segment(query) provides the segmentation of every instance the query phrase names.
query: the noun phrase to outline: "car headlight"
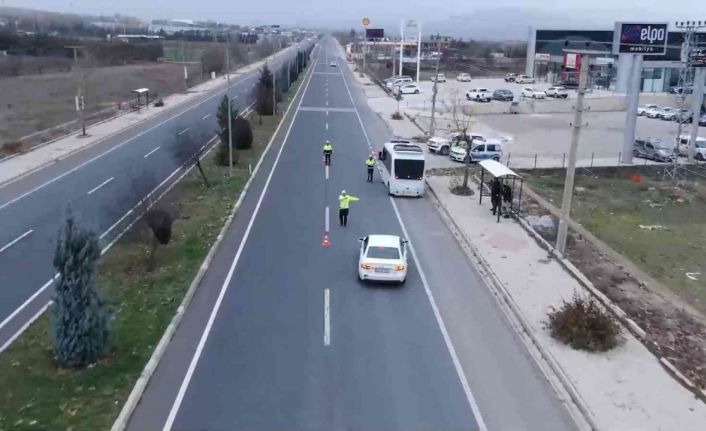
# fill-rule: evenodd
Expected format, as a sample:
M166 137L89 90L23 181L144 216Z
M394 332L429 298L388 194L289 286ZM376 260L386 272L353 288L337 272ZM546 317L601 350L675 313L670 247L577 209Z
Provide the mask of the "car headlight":
M394 266L394 269L397 271L401 271L405 269L405 265L403 264L398 264Z
M372 265L367 263L363 263L359 266L363 269L369 270L372 269Z

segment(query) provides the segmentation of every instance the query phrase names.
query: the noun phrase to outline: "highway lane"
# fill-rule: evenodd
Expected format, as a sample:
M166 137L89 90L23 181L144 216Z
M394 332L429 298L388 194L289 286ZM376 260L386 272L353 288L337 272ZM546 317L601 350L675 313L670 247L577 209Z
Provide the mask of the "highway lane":
M354 112L310 111L321 108L349 109L353 107L340 75L328 75L328 65L319 64L303 97L303 101L230 283L174 422L174 429L479 429L417 273L411 269L405 288L380 289L361 285L356 276L358 238L368 233L402 233L389 200L382 190L365 182L364 160L368 152ZM343 228L331 219L331 247L321 247L326 205L336 209L338 192L345 188L362 199L352 207L349 227ZM321 157L321 143L330 138L335 146L329 181L325 180ZM324 341L325 289L330 292L330 345Z
M223 86L121 133L70 157L8 184L0 188L0 349L30 319L46 304L51 289L44 289L54 273L51 263L57 233L67 207L70 207L81 223L99 233L107 233L101 239L104 246L132 219L127 219L119 225L113 226L128 210L167 178L174 179L179 175L173 175L185 158L177 148L184 143L195 143L188 148L197 148L207 142L217 131L215 112L225 91ZM232 79L231 97L235 99L234 108L244 110L249 104L249 95L258 76L256 71Z
M366 132L375 148L391 136L386 126L368 107L361 90L351 83L349 96L343 77L331 75L327 65L319 64L307 88L264 198L260 194L266 183L284 132L278 137L239 212L131 420L129 430L157 429L163 426L172 412L173 430L253 429L478 429L481 417L489 430L570 430L576 428L563 404L534 362L488 289L428 199L394 199L394 206L380 183L366 184L363 160L368 152ZM412 262L408 282L404 288L363 286L356 280L357 236L368 233L403 233L394 210L398 209L422 266ZM342 187L362 199L353 203L348 228L336 226L336 197ZM325 181L321 161L321 143L326 138L335 142L329 182ZM331 247L321 248L325 205L331 208ZM325 292L329 290L329 346L325 339ZM329 39L318 61L339 51ZM466 379L477 406L475 414L461 379ZM340 110L321 110L328 86L329 106ZM356 105L366 127L364 132L352 107ZM443 319L448 337L444 337L437 318ZM211 312L223 293L217 315ZM424 271L427 287L422 283L420 269ZM232 267L234 277L224 284ZM450 352L449 343L456 354L456 364ZM351 79L346 67L341 70Z

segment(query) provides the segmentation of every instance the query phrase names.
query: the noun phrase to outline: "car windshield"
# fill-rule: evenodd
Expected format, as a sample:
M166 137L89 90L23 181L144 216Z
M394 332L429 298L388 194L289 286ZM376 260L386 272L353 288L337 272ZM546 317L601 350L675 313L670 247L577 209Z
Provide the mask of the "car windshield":
M406 179L421 180L423 176L424 168L424 161L422 160L397 159L394 166L395 172L395 177L398 179Z
M653 141L651 142L656 149L667 150L671 149L670 145L666 142L660 141Z
M400 254L398 248L394 247L376 246L369 246L367 252L366 257L370 258L379 259L393 259L395 260L400 259Z

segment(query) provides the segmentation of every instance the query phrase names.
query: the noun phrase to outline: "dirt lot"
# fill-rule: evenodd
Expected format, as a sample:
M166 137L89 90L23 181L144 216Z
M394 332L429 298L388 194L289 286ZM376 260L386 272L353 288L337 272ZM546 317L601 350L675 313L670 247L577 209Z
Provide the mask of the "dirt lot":
M44 129L72 120L76 118L74 97L77 91L78 75L74 73L54 73L50 74L22 76L0 79L0 92L2 99L0 106L0 145ZM86 106L88 115L108 109L117 109L118 103L130 100L130 90L143 87L150 88L152 98L155 94L165 95L184 90L183 67L177 64L145 64L83 69L86 73ZM189 85L194 85L200 78L200 66L191 66Z
M598 247L573 231L568 248L569 259L586 274L596 286L624 309L648 334L657 345L656 349L671 360L683 373L703 388L706 384L706 267L703 250L706 237L706 223L703 218L706 208L706 176L691 174L689 180L678 184L663 178L661 168L597 169L581 172L577 176L572 218L613 249L623 255L657 282L641 280L626 272L625 267L612 260ZM530 187L555 206L560 206L563 181L563 171L535 171L523 173ZM536 202L529 200L524 204L529 214L539 216L549 213ZM550 241L554 241L555 231L542 233ZM632 176L639 173L639 182ZM698 172L706 175L706 169Z

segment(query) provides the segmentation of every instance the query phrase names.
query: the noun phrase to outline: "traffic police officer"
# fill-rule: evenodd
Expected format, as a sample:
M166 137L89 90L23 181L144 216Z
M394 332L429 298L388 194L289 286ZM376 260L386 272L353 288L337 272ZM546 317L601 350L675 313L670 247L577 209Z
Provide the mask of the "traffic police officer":
M339 219L340 225L344 227L347 226L347 221L349 210L350 202L358 201L360 199L356 197L348 194L347 194L345 190L342 190L339 196Z
M333 148L330 142L330 141L327 140L324 145L323 148L323 152L325 159L325 165L330 165L331 156L333 151Z
M373 182L373 177L375 162L373 155L370 155L368 159L365 162L365 163L367 167L367 181L369 182Z

